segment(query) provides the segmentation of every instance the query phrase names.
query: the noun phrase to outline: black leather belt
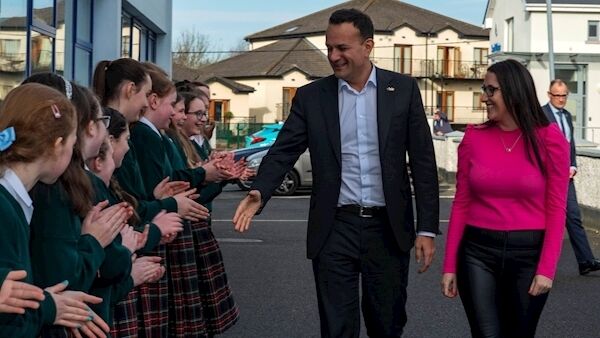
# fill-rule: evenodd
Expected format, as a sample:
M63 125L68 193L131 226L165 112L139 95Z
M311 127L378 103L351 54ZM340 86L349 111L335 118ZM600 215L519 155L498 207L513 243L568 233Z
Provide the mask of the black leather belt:
M359 217L366 218L371 218L377 216L383 215L386 210L386 206L363 206L352 204L347 205L342 205L337 208L340 211L351 213Z

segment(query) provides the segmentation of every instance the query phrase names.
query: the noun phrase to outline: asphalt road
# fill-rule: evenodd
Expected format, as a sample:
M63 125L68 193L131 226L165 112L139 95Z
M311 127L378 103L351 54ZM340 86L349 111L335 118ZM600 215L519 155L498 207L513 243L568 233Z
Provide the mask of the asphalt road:
M213 218L213 230L220 243L230 283L241 312L239 322L221 337L271 337L276 338L319 337L318 312L310 261L305 258L306 223L309 200L307 192L294 197L272 199L261 215L255 218L249 232L242 234L234 233L231 219L238 202L246 194L230 186L214 203ZM600 273L583 277L578 275L577 266L570 244L566 238L554 286L539 324L537 337L600 337ZM411 262L407 303L408 320L404 337L470 337L468 324L459 299L450 300L443 297L440 291L441 261L444 248L444 235L436 239L437 253L432 269L424 274L418 274L416 262ZM441 229L445 234L452 198L452 191L441 191ZM600 256L600 235L595 232L587 232L596 256ZM363 329L360 337L367 337Z

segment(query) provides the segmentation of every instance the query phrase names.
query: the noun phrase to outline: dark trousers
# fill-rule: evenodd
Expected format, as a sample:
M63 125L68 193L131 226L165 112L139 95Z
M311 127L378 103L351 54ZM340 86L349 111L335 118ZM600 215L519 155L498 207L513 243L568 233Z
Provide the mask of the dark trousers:
M400 337L407 319L405 307L407 297L406 291L409 261L409 252L400 252L385 212L373 218L362 218L344 211L337 211L332 231L319 255L312 260L317 292L322 337L359 337L360 322L359 277L362 288L362 309L368 336L373 337Z
M594 260L594 256L590 247L584 227L582 225L582 220L581 213L578 202L574 182L572 178L569 183L567 201L566 224L566 229L569 235L570 242L575 254L578 263L583 263Z
M469 321L472 337L501 338L527 338L534 337L538 321L548 296L548 293L533 297L527 294L536 272L544 236L543 231L492 231L469 226L465 231L458 260L457 275L458 290Z

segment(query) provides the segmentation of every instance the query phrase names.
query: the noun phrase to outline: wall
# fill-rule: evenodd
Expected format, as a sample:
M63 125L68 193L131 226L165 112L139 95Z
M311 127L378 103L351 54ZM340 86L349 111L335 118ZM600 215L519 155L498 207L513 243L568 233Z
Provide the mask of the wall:
M281 110L279 106L282 102L283 93L282 90L283 87L300 87L312 82L304 73L297 71L291 71L283 76L281 79L268 79L239 80L238 82L253 87L256 91L250 94L248 103L250 116L256 116L256 122L272 123L276 120L281 120Z
M230 88L225 86L218 82L211 82L207 84L210 86L211 95L211 99L224 100L230 100L229 110L233 113L235 118L244 118L250 117L249 110L249 95L246 93L235 94Z

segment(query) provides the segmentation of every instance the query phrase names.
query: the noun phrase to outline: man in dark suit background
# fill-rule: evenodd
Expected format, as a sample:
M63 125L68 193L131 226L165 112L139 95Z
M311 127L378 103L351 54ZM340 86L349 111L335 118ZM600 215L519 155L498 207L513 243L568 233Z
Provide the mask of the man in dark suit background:
M322 337L358 337L360 327L359 277L362 283L362 308L368 335L372 337L400 337L407 319L405 310L410 250L415 245L417 262L422 262L419 272L425 272L431 263L434 252L434 237L438 233L439 213L439 192L435 159L431 135L416 82L413 78L373 67L369 57L374 46L372 21L368 16L354 8L334 12L330 17L326 35L328 58L335 74L299 88L293 101L291 113L270 150L263 160L248 196L241 201L233 220L237 231L247 231L252 218L267 202L283 178L306 148L310 149L313 174L313 187L310 204L307 239L307 257L312 260L318 299ZM405 155L408 154L416 201L417 225L415 230L411 189Z
M566 226L569 236L579 267L579 274L584 275L590 272L600 270L600 261L595 258L590 247L585 231L582 225L581 212L577 200L576 192L573 178L577 174L576 152L573 123L571 113L564 108L567 102L569 92L566 83L559 79L552 80L548 92L549 102L542 107L550 122L556 122L570 144L571 150L571 157L570 178L567 201Z

